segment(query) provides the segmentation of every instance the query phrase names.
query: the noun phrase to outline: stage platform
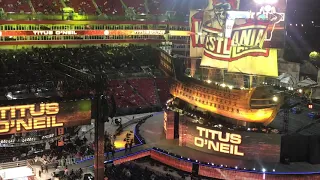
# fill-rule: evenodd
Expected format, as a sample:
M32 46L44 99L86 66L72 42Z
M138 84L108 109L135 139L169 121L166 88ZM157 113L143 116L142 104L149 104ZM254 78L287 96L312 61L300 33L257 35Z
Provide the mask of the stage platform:
M226 157L222 155L220 156L209 154L186 147L180 147L178 144L178 140L166 140L163 130L163 125L164 113L160 113L151 113L154 115L148 119L139 127L140 134L145 140L147 144L137 145L131 149L133 151L126 154L123 149L116 151L114 158L106 158L105 163L118 161L122 159L126 159L128 157L140 154L142 152L150 150L154 147L188 158L202 162L209 162L219 166L223 165L226 169L231 168L238 167L242 169L246 168L246 171L249 171L249 174L257 174L257 177L252 179L262 179L261 170L266 168L266 173L270 173L276 175L286 175L287 179L289 179L293 176L288 176L285 174L292 175L296 174L307 175L305 176L297 176L301 178L291 178L294 179L299 179L310 178L309 176L313 174L320 174L320 165L314 165L307 163L291 163L290 165L286 165L278 163L268 163L261 160L251 161L234 158ZM76 170L82 168L86 172L93 172L93 158L78 161L76 164L68 165L69 170L72 169ZM228 175L221 173L222 169L216 168L223 176ZM245 177L240 170L238 176ZM132 129L136 125L133 125L124 130ZM34 166L35 172L38 172L39 168ZM318 178L318 176L311 176L311 179ZM123 162L133 160L133 159L129 158ZM49 173L55 170L53 169L49 169ZM279 177L277 176L270 179L276 179ZM44 173L47 177L51 175ZM230 175L235 176L235 173ZM234 168L231 172L234 172Z
M314 165L307 163L292 163L289 165L278 163L264 162L258 159L254 161L245 160L241 159L227 157L222 155L221 156L215 155L210 154L202 152L186 147L180 147L178 144L178 140L166 140L163 130L163 125L164 113L159 113L151 117L139 127L141 136L145 138L146 143L145 147L156 147L178 155L203 162L207 162L225 166L226 167L238 167L242 169L246 168L246 170L252 170L254 169L261 172L262 169L266 169L267 172L286 173L290 174L319 173L320 165Z

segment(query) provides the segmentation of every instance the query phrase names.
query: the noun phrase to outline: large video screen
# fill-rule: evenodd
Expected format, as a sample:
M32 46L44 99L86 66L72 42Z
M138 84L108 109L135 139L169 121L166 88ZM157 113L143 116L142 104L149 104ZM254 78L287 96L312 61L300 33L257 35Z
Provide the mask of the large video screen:
M20 133L24 132L38 130L36 131L52 128L57 128L75 126L83 125L91 123L91 100L81 100L77 101L57 102L29 104L5 106L0 107L0 135L7 134Z
M272 134L251 132L239 131L232 131L218 128L208 127L199 124L193 123L188 121L186 130L187 129L185 142L185 146L194 149L210 154L222 155L234 158L239 158L249 160L261 160L269 162L279 162L280 158L281 136L278 134Z

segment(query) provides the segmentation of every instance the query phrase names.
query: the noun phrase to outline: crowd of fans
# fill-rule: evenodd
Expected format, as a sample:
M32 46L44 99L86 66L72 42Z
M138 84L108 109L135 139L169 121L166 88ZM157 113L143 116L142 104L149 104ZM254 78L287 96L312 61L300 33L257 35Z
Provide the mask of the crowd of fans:
M0 83L0 99L17 99L41 97L55 96L72 97L80 97L89 96L95 93L93 89L96 87L92 84L96 79L97 75L102 76L105 81L101 86L112 86L112 82L107 79L120 78L126 78L136 73L145 76L154 77L151 71L156 70L156 66L158 57L155 49L149 46L145 46L141 47L137 46L120 47L100 46L102 47L89 47L69 49L65 48L43 49L39 48L35 48L31 50L9 51L0 51L1 62L0 65L0 77L2 80ZM149 84L144 84L137 78L132 80L127 81L128 86L125 90L132 95L137 94L138 98L132 98L137 101L141 101L149 105L154 105L158 104L156 83L151 79L145 79ZM115 94L119 99L122 95L118 94L122 92L105 92L110 96ZM149 88L154 88L149 91L143 91ZM134 92L130 92L130 85ZM142 106L136 102L136 106ZM117 87L122 86L116 83ZM148 71L144 70L147 66ZM142 88L139 86L148 86ZM144 102L146 100L151 102Z
M67 165L63 170L58 169L58 168L52 173L52 177L54 177L58 178L62 180L79 180L83 179L83 172L82 168L80 168L77 170L72 170L74 169L69 170Z
M56 141L52 142L49 138L47 143L32 145L28 146L6 147L2 147L0 157L0 163L30 159L34 158L34 162L39 162L45 166L66 165L68 160L69 159L74 157L79 158L83 157L87 155L93 155L94 152L93 147L93 142L89 142L85 137L80 139L77 135L76 137L68 141L72 137L65 137L65 144L62 146L57 146Z
M112 165L111 167L106 166L105 173L106 177L110 180L120 180L118 179L127 180L174 180L176 179L168 174L160 175L159 173L157 174L149 169L148 168L144 168L144 169L137 165L132 163L125 163L117 166Z
M34 94L53 92L60 96L73 97L80 97L95 93L92 86L83 77L91 78L93 74L102 74L106 79L105 85L109 87L112 82L121 82L116 80L108 80L109 75L123 75L127 73L146 73L150 78L144 79L135 79L123 81L126 85L126 88L120 88L118 92L115 88L107 88L105 92L108 97L115 96L120 109L129 107L127 102L123 103L123 96L127 95L137 97L130 99L134 101L129 104L139 108L142 105L137 103L138 99L147 106L159 104L158 96L160 95L160 99L167 99L161 96L169 96L168 85L165 78L155 79L150 74L156 67L158 57L156 51L151 46L140 46L117 47L102 46L100 47L87 47L71 49L63 48L45 49L39 48L35 48L28 50L8 51L0 50L0 77L2 80L0 83L0 95L5 101L9 95L20 99L26 99L30 98L30 94L37 98ZM33 152L37 152L37 160L41 161L45 164L56 162L57 159L68 159L67 155L78 157L88 154L93 154L93 146L88 144L84 147L84 142L78 138L74 143L65 144L63 147L57 147L53 144L50 145L50 150L43 151L46 145L36 145L29 148L22 147L3 148L3 151L11 155L4 158L0 157L0 161L5 162L13 160L17 161L35 156ZM106 136L106 148L107 152L114 152L115 150L110 138ZM124 86L124 84L115 83L117 87ZM142 67L149 67L147 73ZM143 84L144 80L149 83ZM157 82L161 85L157 87Z
M113 47L107 46L97 47L76 48L72 49L66 48L34 48L31 50L5 51L0 51L1 62L0 66L1 72L0 76L2 79L0 86L4 86L28 83L43 82L61 79L59 70L64 73L78 71L92 75L97 74L131 73L142 71L141 66L146 66L155 67L157 56L154 49L148 46L142 47L135 46L121 47ZM55 67L61 67L57 70L52 69ZM54 66L58 64L61 66Z

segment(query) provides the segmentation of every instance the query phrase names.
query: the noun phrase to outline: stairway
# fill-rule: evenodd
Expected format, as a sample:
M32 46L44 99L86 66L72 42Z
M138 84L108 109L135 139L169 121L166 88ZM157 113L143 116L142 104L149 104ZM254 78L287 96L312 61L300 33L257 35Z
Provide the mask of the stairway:
M145 103L151 106L153 105L145 99L131 84L127 81L125 82L131 87L132 91L138 95Z
M102 15L103 14L101 10L95 1L96 0L92 0L93 5L95 6L96 10L99 14L100 15Z
M30 6L31 9L33 14L36 14L36 12L32 3L31 0L29 0L27 1L29 6Z
M64 1L65 0L60 0L61 5L62 3L63 8L66 8L67 7Z

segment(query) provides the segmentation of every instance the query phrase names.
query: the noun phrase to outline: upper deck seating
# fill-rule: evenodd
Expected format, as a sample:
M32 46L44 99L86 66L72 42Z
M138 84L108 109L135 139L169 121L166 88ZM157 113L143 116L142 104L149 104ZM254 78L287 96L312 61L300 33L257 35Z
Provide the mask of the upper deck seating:
M93 0L68 0L70 1L66 2L66 5L70 7L74 8L75 12L89 14L96 14L96 9L92 1Z
M113 94L115 98L116 107L119 108L138 107L147 106L147 104L138 96L124 80L113 80L109 82L109 86L111 87L112 91L109 91L108 94Z
M24 12L31 12L31 9L29 5L27 0L0 0L0 8L3 8L5 12L13 12L17 13Z
M141 79L131 79L127 81L140 93L140 94L146 101L152 105L156 105L158 104L157 95L156 95L154 82L152 79L148 79L145 78Z
M136 13L145 13L145 11L144 0L124 0L124 2L128 8L134 8Z
M60 13L62 9L62 5L59 0L31 0L31 2L34 8L37 13L39 12L46 13Z
M123 8L121 3L120 0L95 0L96 3L99 8L100 8L101 12L107 15L124 15L124 8Z

